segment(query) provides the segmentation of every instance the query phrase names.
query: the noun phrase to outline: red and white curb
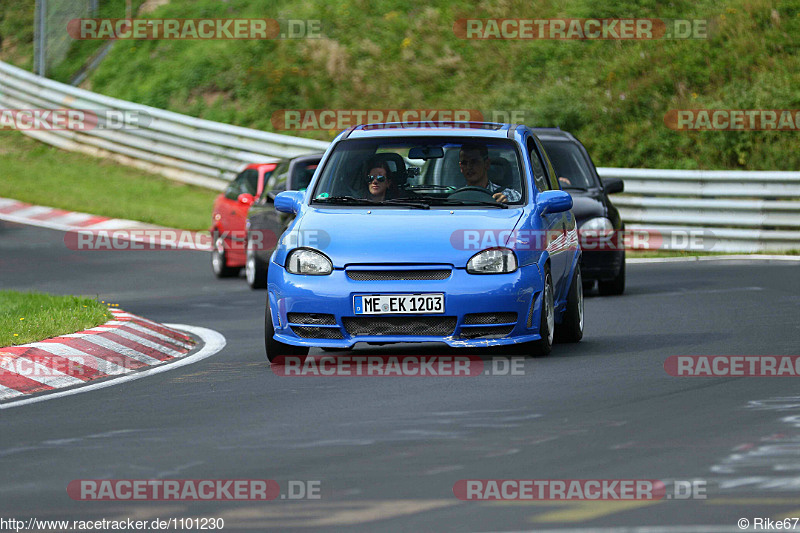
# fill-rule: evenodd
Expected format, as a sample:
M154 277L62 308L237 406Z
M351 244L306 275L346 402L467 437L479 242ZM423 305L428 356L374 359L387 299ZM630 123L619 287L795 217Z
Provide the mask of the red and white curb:
M18 346L0 348L0 402L48 391L80 385L99 379L131 374L139 376L161 365L182 359L200 360L192 356L186 357L196 346L196 342L189 336L169 326L157 323L117 309L110 309L114 316L112 320L101 325L81 332ZM192 332L199 331L205 345L210 339L213 350L204 354L203 358L219 351L226 344L223 336L211 330L181 326L185 330ZM34 400L50 398L49 394L30 398ZM105 380L94 385L107 386ZM89 387L83 387L75 390L82 391ZM9 405L3 402L0 408Z
M211 238L202 232L195 232L164 227L131 220L107 217L30 204L16 200L0 197L0 220L68 232L94 234L100 234L114 239L145 243L167 247L204 251L210 251L212 247Z

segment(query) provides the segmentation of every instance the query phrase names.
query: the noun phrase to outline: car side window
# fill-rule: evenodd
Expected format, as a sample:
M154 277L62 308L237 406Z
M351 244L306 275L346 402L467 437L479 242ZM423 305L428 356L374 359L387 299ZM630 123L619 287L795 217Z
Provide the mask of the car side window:
M545 173L544 167L535 144L532 140L529 140L528 145L534 178L536 186L539 191L544 191L550 189Z
M558 179L555 171L553 166L549 159L549 157L544 149L542 149L542 154L543 154L550 181L551 188L554 190L560 190L561 188L560 184L558 183Z
M312 178L317 167L316 163L313 164L297 165L296 164L289 187L293 190L303 190L307 188Z
M238 194L247 193L255 196L257 189L258 175L258 171L255 169L250 169L243 172L244 178L240 186L240 193Z
M226 198L233 200L237 199L240 193L241 187L242 182L246 179L245 175L248 171L243 171L235 177L230 184L226 188L224 193Z
M288 172L289 162L283 162L278 165L271 175L264 190L265 194L270 191L276 191L274 190L285 191L286 189L286 183L288 176Z

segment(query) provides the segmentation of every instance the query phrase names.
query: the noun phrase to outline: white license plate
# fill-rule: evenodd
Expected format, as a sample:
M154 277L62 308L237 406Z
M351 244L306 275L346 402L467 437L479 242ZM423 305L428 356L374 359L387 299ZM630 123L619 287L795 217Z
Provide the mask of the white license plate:
M358 315L399 314L444 314L444 294L439 294L410 294L388 295L360 295L354 296L354 313Z

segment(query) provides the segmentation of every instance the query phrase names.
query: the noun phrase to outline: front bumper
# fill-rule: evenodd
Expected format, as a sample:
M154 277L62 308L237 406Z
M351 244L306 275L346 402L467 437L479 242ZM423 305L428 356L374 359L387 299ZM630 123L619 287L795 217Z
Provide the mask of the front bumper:
M613 279L617 276L624 261L625 255L625 251L615 250L583 250L581 261L581 274L584 280L602 280L604 281Z
M291 345L348 349L358 342L377 343L442 342L452 347L480 347L514 344L538 340L543 282L537 265L525 266L510 274L490 275L474 275L447 265L430 265L407 267L417 270L450 271L446 278L405 280L389 279L356 280L351 277L356 269L336 270L328 276L307 276L290 274L280 265L271 262L269 270L268 294L276 340ZM355 315L353 301L354 295L393 294L415 294L420 293L444 293L444 314ZM368 271L394 272L399 269L380 265L371 265Z

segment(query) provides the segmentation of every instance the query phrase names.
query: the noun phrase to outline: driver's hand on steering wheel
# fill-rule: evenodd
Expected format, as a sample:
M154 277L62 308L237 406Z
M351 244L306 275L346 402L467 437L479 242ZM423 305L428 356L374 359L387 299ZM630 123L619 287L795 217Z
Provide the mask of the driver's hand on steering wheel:
M508 203L508 198L501 192L499 192L492 195L492 196L495 200L496 201L500 203Z

